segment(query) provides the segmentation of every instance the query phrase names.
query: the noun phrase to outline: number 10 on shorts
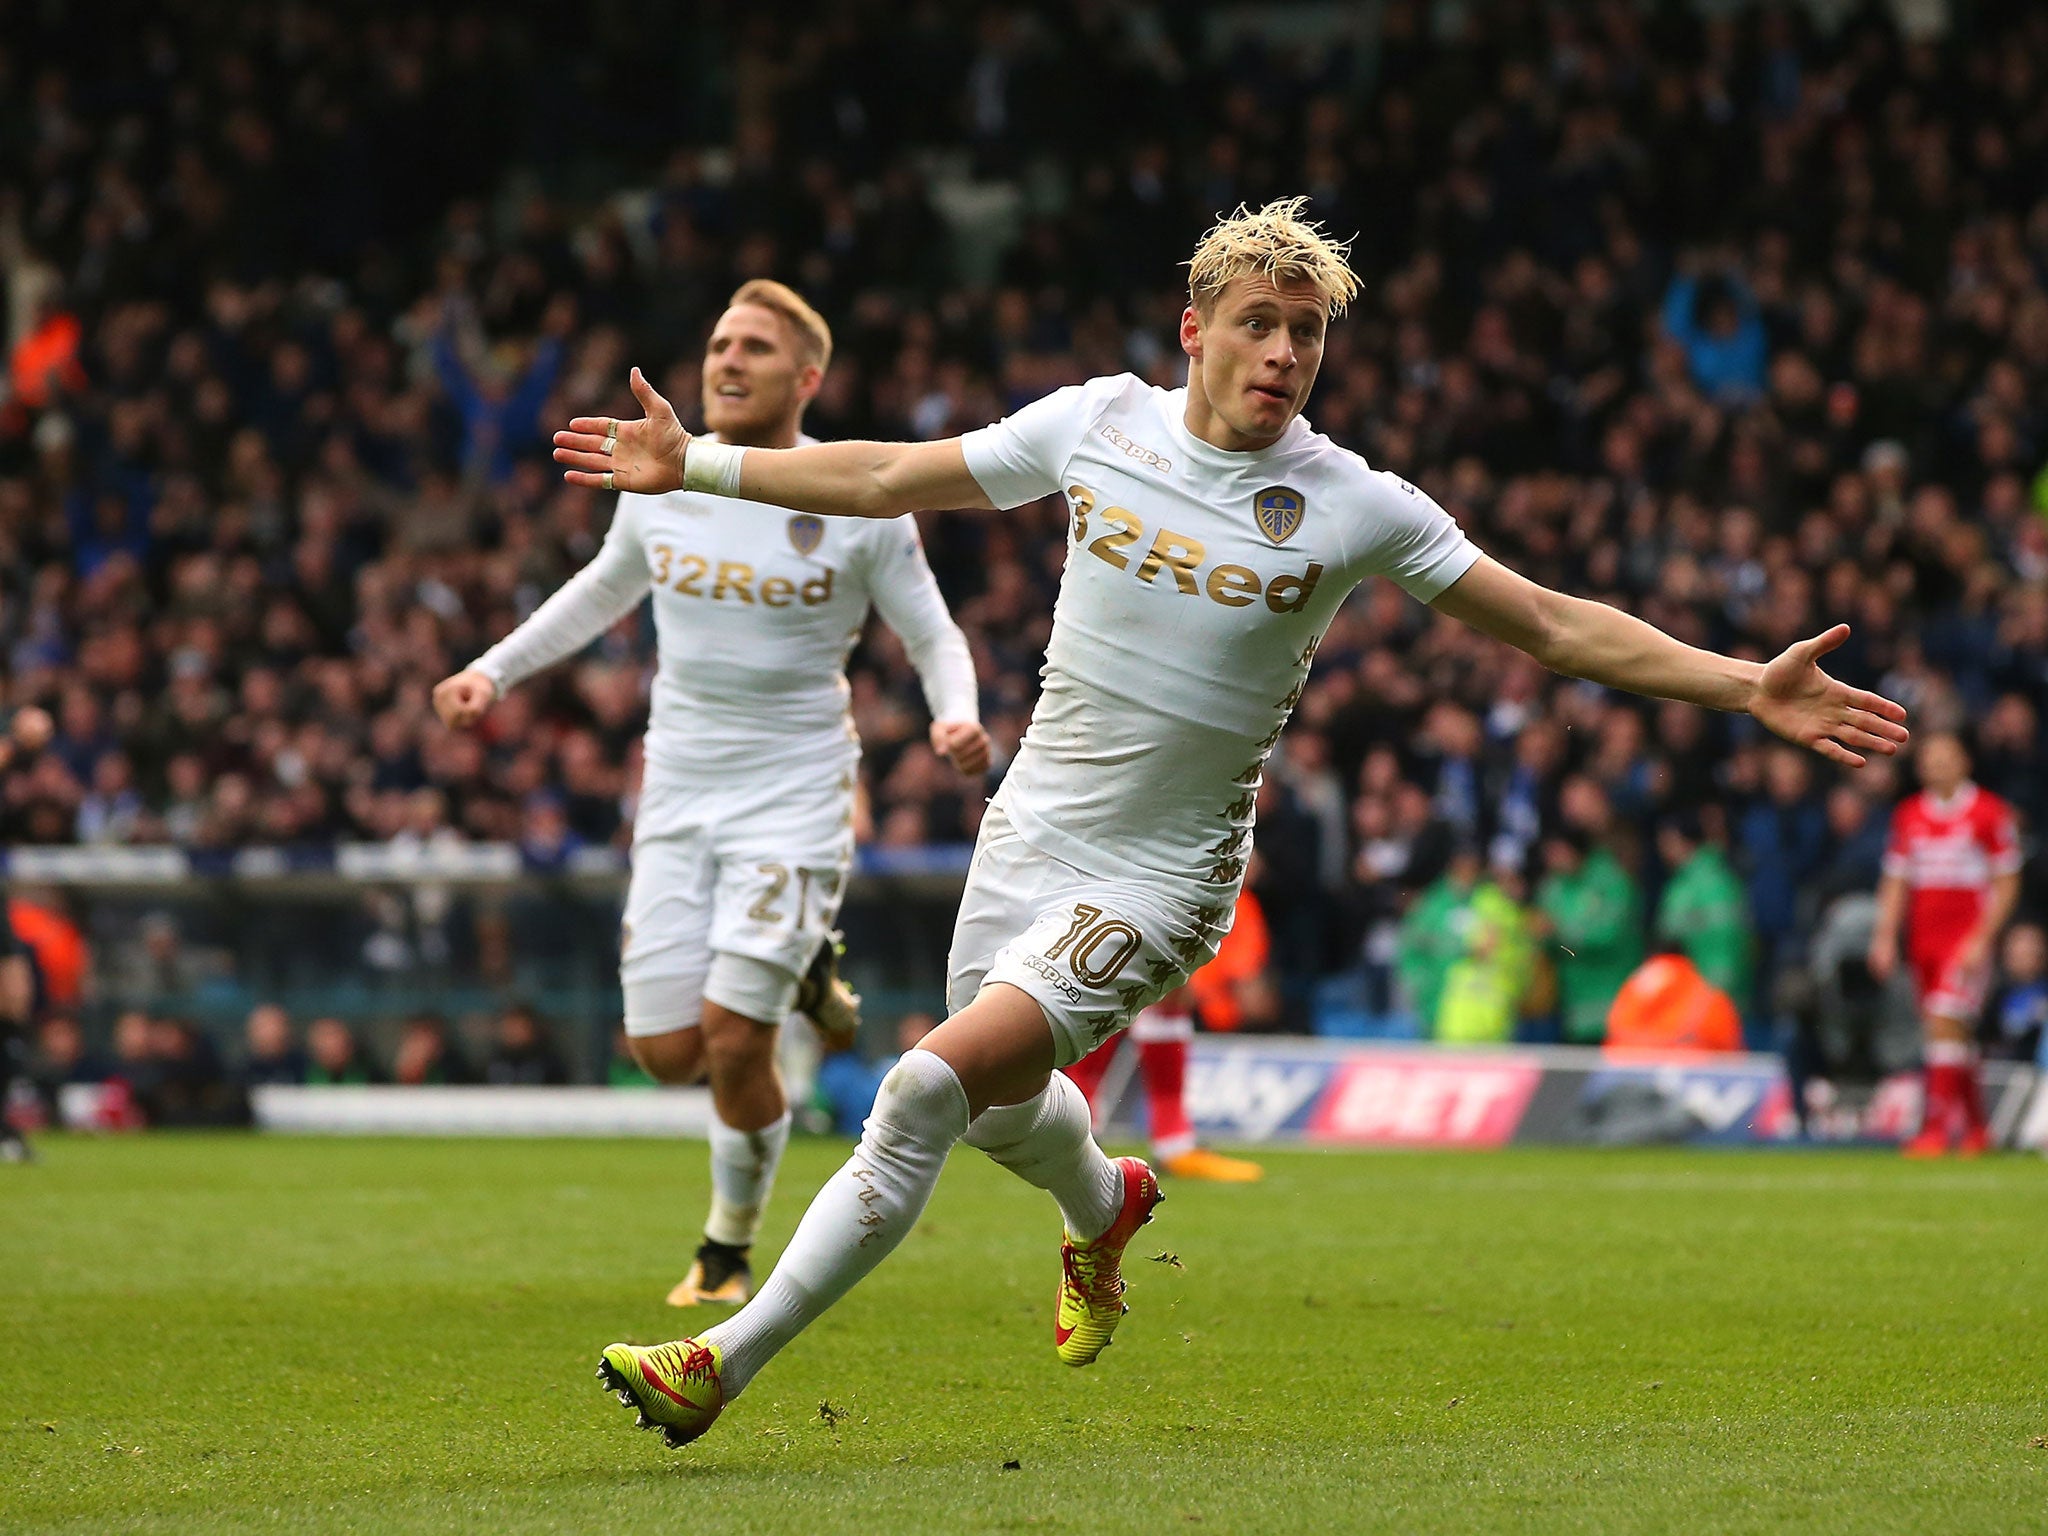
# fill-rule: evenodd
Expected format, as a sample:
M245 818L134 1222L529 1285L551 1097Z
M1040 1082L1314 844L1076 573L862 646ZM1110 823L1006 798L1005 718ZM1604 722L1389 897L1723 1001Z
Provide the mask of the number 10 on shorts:
M1105 918L1100 908L1086 904L1075 905L1073 921L1065 933L1046 950L1046 958L1056 960L1065 955L1069 969L1086 986L1098 988L1106 986L1117 977L1142 945L1142 936L1133 925L1119 918Z

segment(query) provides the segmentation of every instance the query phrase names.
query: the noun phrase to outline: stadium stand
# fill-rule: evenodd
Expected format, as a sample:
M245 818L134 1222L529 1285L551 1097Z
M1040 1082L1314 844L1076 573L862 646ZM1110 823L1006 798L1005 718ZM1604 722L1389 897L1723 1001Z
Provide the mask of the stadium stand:
M1631 608L1682 637L1760 657L1840 616L1857 627L1835 670L1973 738L1980 776L2038 829L2048 796L2048 195L2048 11L1985 2L1944 38L1911 38L1870 7L1826 33L1798 8L1557 7L1475 0L1447 36L1413 0L1387 0L1376 31L1237 32L1250 8L1201 5L660 5L600 14L586 43L525 2L400 19L378 7L172 3L19 11L0 55L0 272L6 287L7 398L0 405L0 630L10 722L0 796L5 844L173 845L199 852L362 843L512 843L540 870L627 836L651 637L637 621L499 707L480 740L440 730L427 691L514 623L595 549L608 509L551 472L543 429L578 413L633 412L620 381L636 361L678 402L694 400L701 335L739 280L771 274L799 284L838 329L839 359L808 424L820 436L924 437L973 427L1058 385L1119 368L1177 383L1179 290L1157 284L1219 209L1296 190L1355 245L1366 296L1333 335L1311 421L1432 492L1496 555L1546 582ZM1633 956L1673 878L1655 830L1676 814L1731 861L1760 941L1741 1007L1766 1022L1827 901L1873 886L1893 770L1840 777L1730 720L1569 685L1386 589L1362 591L1333 627L1260 804L1258 893L1289 1025L1397 1014L1401 911L1470 845L1539 939L1572 920L1594 859L1630 892ZM928 518L931 561L973 644L1000 761L1026 723L1063 544L1064 513L1053 503L1010 518ZM910 849L970 840L981 808L928 752L915 679L893 639L872 633L851 674L876 846ZM1566 1008L1592 984L1561 965ZM2024 909L2048 910L2032 860Z

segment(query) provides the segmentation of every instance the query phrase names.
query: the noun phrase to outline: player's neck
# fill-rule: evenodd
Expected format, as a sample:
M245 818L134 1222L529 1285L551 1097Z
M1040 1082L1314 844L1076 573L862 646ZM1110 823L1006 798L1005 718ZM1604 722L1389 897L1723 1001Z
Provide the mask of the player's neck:
M1244 453L1262 451L1279 441L1286 429L1269 437L1253 438L1241 433L1224 420L1209 401L1203 382L1199 362L1190 366L1183 423L1190 436L1226 452Z
M736 447L768 449L785 449L797 446L801 438L800 417L792 416L780 422L749 428L718 431L715 435L720 443Z

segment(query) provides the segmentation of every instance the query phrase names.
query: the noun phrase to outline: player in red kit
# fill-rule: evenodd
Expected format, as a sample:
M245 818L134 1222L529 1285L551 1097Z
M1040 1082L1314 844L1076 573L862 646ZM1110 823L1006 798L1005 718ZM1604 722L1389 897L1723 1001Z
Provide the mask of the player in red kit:
M1145 1094L1147 1127L1156 1165L1177 1178L1232 1183L1256 1182L1264 1176L1260 1165L1197 1146L1196 1129L1185 1105L1186 1079L1197 1011L1210 1030L1235 1031L1247 1023L1247 990L1261 986L1270 956L1270 933L1255 893L1241 892L1235 921L1214 958L1191 976L1188 983L1138 1013L1128 1031L1137 1053L1137 1071ZM1108 1107L1099 1102L1102 1084L1121 1044L1121 1037L1113 1037L1066 1071L1087 1099L1098 1128Z
M1904 1148L1909 1156L1937 1156L1955 1145L1968 1156L1983 1152L1989 1141L1974 1043L1975 1026L1987 995L1992 947L2017 902L2021 861L2013 812L2005 802L1969 781L1970 758L1956 735L1944 733L1925 738L1915 756L1923 789L1895 809L1879 892L1879 913L1868 960L1873 974L1882 982L1899 961L1901 932L1923 1022L1926 1070L1925 1111L1921 1130Z
M1231 1183L1257 1182L1264 1174L1259 1164L1221 1154L1197 1145L1196 1131L1185 1104L1185 1081L1194 1030L1194 1018L1188 1010L1187 989L1182 988L1138 1014L1127 1031L1138 1052L1138 1070L1146 1097L1148 1134L1157 1164L1176 1178ZM1123 1039L1116 1035L1065 1071L1085 1095L1098 1124L1106 1108L1098 1101L1102 1083Z

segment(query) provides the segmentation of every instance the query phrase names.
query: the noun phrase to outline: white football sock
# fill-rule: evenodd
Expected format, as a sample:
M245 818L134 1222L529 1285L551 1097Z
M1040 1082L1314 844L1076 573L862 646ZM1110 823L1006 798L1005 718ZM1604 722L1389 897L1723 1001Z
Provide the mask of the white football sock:
M1102 1151L1091 1135L1091 1113L1085 1096L1071 1080L1055 1070L1042 1094L1020 1104L988 1108L969 1125L964 1140L1030 1183L1051 1193L1060 1207L1068 1232L1080 1242L1092 1241L1113 1225L1125 1197L1121 1170Z
M757 1131L741 1131L726 1124L714 1110L709 1129L712 1200L703 1235L712 1241L742 1248L752 1245L790 1134L791 1116L787 1109L777 1121Z
M950 1066L934 1053L912 1049L886 1076L855 1153L815 1197L772 1273L747 1306L700 1337L722 1351L721 1380L727 1399L737 1396L766 1362L885 1258L912 1228L934 1189L948 1152L967 1130L967 1096Z

